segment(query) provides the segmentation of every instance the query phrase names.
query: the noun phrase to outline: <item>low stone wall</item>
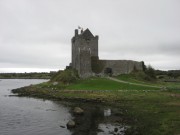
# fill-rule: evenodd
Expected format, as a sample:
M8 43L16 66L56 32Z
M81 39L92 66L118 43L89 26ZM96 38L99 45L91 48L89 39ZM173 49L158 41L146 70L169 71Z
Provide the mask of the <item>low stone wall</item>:
M143 70L143 62L139 62L130 60L99 60L100 63L103 63L103 68L101 74L104 74L104 72L107 68L111 68L112 70L112 75L116 76L117 75L123 74L127 74L135 70Z

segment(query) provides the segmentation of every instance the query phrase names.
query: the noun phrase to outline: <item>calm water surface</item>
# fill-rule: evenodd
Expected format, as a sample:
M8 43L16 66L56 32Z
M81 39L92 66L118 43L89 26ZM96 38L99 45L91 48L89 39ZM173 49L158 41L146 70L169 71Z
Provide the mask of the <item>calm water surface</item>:
M44 101L39 99L21 97L11 96L8 95L12 95L11 90L17 88L30 85L31 84L35 84L40 83L45 81L47 80L32 80L26 79L28 80L20 79L0 79L0 135L70 135L71 133L70 131L65 128L59 127L62 126L66 126L66 124L72 117L70 113L69 112L69 108L59 103L57 104L53 102L48 100Z

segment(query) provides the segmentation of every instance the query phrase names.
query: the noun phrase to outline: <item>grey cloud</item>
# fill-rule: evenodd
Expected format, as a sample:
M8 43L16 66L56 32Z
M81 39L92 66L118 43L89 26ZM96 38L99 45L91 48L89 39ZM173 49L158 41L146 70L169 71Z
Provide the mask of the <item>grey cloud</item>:
M178 59L180 55L180 17L179 10L180 2L177 0L135 0L116 0L112 1L108 0L61 0L0 0L0 73L2 68L22 68L32 68L63 69L71 60L71 39L74 34L74 30L79 25L85 28L89 28L94 35L99 35L99 50L100 58L105 59L127 59L142 60L150 64L156 68L165 69L178 69L180 68Z

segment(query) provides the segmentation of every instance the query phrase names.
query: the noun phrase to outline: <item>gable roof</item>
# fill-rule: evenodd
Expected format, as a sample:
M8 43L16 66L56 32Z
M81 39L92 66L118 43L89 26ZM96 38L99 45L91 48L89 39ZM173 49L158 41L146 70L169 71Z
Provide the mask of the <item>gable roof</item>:
M93 34L92 34L88 28L81 34L84 39L89 39L94 38Z

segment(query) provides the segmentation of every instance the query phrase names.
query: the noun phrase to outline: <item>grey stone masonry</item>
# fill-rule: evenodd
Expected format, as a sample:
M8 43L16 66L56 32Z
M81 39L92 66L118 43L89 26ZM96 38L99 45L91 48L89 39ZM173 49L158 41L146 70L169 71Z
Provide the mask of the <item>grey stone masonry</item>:
M133 71L134 70L143 70L143 62L138 62L130 60L99 60L98 53L98 36L95 36L87 29L84 31L81 30L80 34L77 28L75 31L75 34L71 41L72 45L72 58L71 67L77 70L79 74L80 77L85 78L96 75L97 73L93 72L92 68L93 66L93 69L99 68L98 70L100 75L104 75L107 68L111 69L112 73L112 75L127 74ZM97 58L96 62L93 62L92 59L93 57Z
M98 56L98 36L94 36L89 30L90 29L87 29L81 33L79 35L77 28L75 31L75 35L72 39L72 68L76 69L81 77L87 77L92 75L93 74L91 68L91 57L94 56Z

